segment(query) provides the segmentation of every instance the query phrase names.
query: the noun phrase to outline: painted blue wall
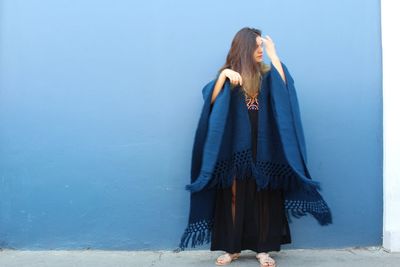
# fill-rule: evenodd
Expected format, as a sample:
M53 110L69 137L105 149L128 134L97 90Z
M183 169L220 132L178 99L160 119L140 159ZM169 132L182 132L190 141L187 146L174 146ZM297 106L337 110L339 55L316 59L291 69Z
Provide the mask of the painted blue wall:
M167 1L58 1L2 0L0 11L0 247L23 249L77 249L82 248L143 250L176 248L187 221L190 194L183 187L189 180L192 143L202 104L201 88L212 78L223 63L234 34L244 26L258 27L273 38L279 55L294 77L299 99L308 151L310 174L323 185L323 195L332 208L334 224L322 228L310 215L294 221L291 227L293 243L282 248L334 247L380 245L382 232L382 127L380 9L378 0L328 1L177 1L173 4Z

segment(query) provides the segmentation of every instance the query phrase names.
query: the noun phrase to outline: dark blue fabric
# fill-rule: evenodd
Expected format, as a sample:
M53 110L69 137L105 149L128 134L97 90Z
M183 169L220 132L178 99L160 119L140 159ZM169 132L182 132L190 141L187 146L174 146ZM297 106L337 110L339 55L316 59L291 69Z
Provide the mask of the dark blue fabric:
M192 152L191 183L185 186L190 192L190 206L188 226L183 233L179 247L183 250L187 247L190 239L192 247L210 242L216 191L217 187L232 186L233 178L242 179L253 177L256 181L258 190L264 189L268 186L284 190L286 211L290 222L290 214L297 218L310 213L316 218L320 225L332 224L332 218L330 209L318 191L321 187L319 182L312 180L307 165L306 147L297 97L293 79L284 63L281 63L286 77L286 85L275 67L271 63L271 69L263 75L258 98L259 103L257 153L256 161L252 161L251 142L251 128L244 94L239 87L232 88L228 79L211 106L211 96L217 79L212 80L202 90L204 103L197 128Z

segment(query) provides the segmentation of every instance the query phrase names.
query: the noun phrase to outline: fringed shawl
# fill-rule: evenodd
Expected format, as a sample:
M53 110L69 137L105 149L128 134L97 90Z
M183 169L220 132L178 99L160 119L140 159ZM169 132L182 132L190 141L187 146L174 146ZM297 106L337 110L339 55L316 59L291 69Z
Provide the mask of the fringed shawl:
M216 79L210 81L202 90L204 102L197 128L192 152L191 183L185 186L190 192L190 207L188 224L181 238L179 249L183 250L188 247L190 239L192 247L210 242L213 223L213 218L217 188L231 186L234 178L238 179L255 178L257 185L257 191L262 190L269 186L274 189L284 189L285 209L289 222L291 222L290 215L299 218L309 213L322 225L333 223L330 209L317 190L321 190L320 183L312 180L307 167L306 149L299 108L294 82L285 64L281 63L286 77L286 85L275 67L271 63L271 69L263 75L258 98L259 103L257 153L256 161L252 160L250 121L243 91L238 87L232 88L228 78L211 106L211 98Z

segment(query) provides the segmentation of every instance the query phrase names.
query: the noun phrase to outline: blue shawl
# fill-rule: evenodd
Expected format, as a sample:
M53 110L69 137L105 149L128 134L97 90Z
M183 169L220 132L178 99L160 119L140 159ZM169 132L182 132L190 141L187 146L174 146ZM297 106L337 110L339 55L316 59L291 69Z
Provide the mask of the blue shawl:
M307 166L307 159L305 141L301 121L299 107L293 80L285 64L281 62L286 79L286 85L275 67L271 63L271 69L262 76L260 91L258 97L259 106L258 123L257 156L253 162L251 146L251 127L244 95L239 86L232 87L228 78L211 106L211 98L217 78L209 82L202 90L204 102L195 136L192 152L191 183L185 186L190 192L190 208L188 224L181 238L179 249L184 251L191 239L191 247L210 242L213 223L213 218L217 188L231 186L234 178L241 179L251 177L256 180L257 190L262 190L269 186L275 189L284 189L285 209L289 222L291 222L290 215L299 218L309 213L316 218L320 225L326 225L332 223L332 217L329 207L317 190L321 190L320 183L312 180Z

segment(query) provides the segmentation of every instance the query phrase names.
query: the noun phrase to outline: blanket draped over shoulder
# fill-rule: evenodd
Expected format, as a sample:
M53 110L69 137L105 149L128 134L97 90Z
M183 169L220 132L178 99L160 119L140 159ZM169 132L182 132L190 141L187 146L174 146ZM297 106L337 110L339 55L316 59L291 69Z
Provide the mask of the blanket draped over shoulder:
M289 222L292 222L290 215L299 218L309 213L322 225L332 224L332 217L330 209L319 192L322 188L319 182L312 180L307 165L306 147L294 81L285 64L281 62L286 79L286 84L273 64L262 77L259 95L257 154L256 160L252 159L251 140L251 128L245 96L239 86L233 87L227 79L212 105L211 98L217 78L205 85L202 91L204 102L196 131L192 152L191 173L190 184L186 184L186 189L190 191L190 207L188 224L182 235L179 247L182 251L188 247L190 239L192 247L210 242L213 224L213 218L217 188L231 186L234 178L239 179L254 178L257 184L257 190L263 190L268 186L274 189L284 189L285 209Z

